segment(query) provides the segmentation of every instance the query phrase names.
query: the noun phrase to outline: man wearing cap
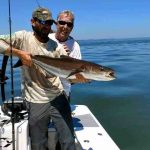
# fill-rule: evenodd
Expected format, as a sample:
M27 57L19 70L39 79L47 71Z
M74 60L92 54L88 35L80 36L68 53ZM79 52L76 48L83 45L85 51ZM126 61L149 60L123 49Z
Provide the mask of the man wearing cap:
M70 106L63 91L63 87L59 77L49 76L49 79L46 74L43 70L37 69L35 65L33 65L30 55L46 55L52 57L60 57L60 55L67 55L67 54L63 47L62 47L48 37L48 36L51 31L51 26L53 23L52 14L48 9L44 8L38 8L33 12L31 21L33 32L21 31L15 32L12 36L12 54L20 58L23 64L25 64L21 67L22 73L22 79L21 83L22 91L22 95L26 101L27 107L29 111L29 132L31 140L31 150L48 150L48 124L51 116L54 123L58 133L59 137L59 141L61 145L61 150L75 150L75 146L73 132L73 127ZM0 53L7 55L11 54L10 53L10 46L6 43L10 42L9 36L0 36Z

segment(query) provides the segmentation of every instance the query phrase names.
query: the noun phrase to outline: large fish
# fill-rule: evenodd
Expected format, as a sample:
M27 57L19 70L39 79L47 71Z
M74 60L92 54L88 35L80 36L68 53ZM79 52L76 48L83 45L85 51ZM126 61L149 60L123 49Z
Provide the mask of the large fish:
M68 56L62 56L59 58L54 58L46 56L40 55L34 55L36 56L31 56L32 58L33 64L40 68L41 68L47 72L45 73L52 75L57 76L68 79L69 80L73 83L78 83L78 82L95 80L100 81L107 81L114 80L115 78L114 71L111 69L110 68L99 65L98 64L83 60L79 60Z

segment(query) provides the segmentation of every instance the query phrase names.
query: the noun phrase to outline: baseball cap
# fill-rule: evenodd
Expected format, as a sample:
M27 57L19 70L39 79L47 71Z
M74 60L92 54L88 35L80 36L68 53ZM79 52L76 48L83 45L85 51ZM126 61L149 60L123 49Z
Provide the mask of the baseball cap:
M32 17L35 18L36 18L42 21L53 20L52 18L52 14L47 8L43 8L42 7L35 9L32 14Z

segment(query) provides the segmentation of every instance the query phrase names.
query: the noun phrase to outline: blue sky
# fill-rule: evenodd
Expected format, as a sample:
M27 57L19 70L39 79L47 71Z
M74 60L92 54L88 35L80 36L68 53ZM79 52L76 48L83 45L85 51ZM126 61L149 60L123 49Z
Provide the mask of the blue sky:
M93 39L116 38L140 37L150 37L150 0L38 0L41 6L49 8L52 11L54 20L57 16L58 12L68 9L73 11L75 15L75 26L72 35L77 39ZM25 29L26 30L31 30L30 20L32 12L37 6L36 0L11 0L11 5L12 27L12 32ZM0 0L0 34L4 34L9 32L8 21L8 0ZM55 29L55 25L51 28Z

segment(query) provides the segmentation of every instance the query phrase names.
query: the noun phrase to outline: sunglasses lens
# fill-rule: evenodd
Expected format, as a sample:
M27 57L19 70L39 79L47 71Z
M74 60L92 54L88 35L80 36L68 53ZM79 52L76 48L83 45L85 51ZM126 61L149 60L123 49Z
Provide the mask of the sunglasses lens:
M61 25L65 25L67 23L63 21L59 21L57 22Z
M73 27L73 23L69 22L61 21L59 21L57 22L61 25L65 25L66 23L68 27Z
M52 25L54 21L52 20L48 20L44 22L46 23L44 24L51 25Z
M50 25L50 26L55 22L53 20L49 20L43 21L36 18L36 21L39 21L37 22L43 25Z
M73 23L69 22L67 24L68 27L73 27Z

